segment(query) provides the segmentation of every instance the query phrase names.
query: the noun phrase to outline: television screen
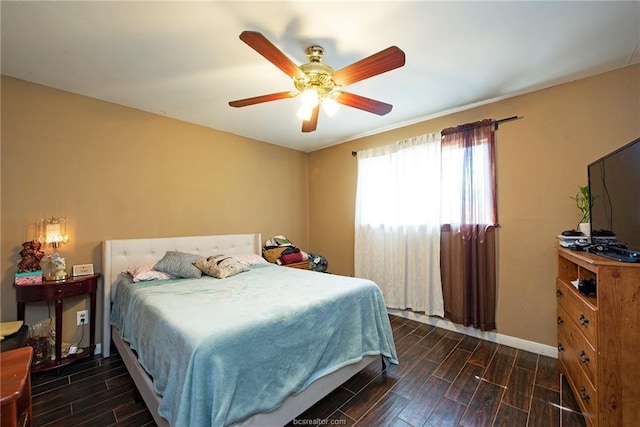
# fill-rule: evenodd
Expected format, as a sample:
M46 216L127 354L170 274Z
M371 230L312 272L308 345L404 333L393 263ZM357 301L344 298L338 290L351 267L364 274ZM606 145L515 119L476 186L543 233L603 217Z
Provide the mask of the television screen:
M611 242L613 234L620 248L627 248L636 258L640 251L640 137L634 141L592 163L588 167L588 175L591 198L591 238L593 244L597 244Z

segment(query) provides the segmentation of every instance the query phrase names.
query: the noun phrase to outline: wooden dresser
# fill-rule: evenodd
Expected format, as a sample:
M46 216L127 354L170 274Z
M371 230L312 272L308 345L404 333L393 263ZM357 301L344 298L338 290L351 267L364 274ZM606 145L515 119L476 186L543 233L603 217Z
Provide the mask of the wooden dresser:
M585 252L575 252L560 247L558 254L558 275L556 283L558 335L558 356L561 372L565 375L580 406L588 426L637 426L640 422L640 264L624 263L613 261ZM595 279L597 284L597 296L585 296L571 283L584 279Z
M34 350L30 347L22 347L0 353L0 383L1 423L2 427L32 426L32 411L30 369Z

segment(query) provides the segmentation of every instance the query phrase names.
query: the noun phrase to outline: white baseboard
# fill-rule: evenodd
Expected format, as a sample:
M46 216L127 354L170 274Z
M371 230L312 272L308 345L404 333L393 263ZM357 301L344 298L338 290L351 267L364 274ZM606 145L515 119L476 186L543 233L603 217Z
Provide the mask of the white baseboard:
M558 352L556 347L525 340L520 338L504 335L493 331L485 332L479 330L471 327L466 327L452 322L448 320L424 315L408 311L387 308L389 313L398 316L423 323L482 339L492 342L516 348L557 359Z

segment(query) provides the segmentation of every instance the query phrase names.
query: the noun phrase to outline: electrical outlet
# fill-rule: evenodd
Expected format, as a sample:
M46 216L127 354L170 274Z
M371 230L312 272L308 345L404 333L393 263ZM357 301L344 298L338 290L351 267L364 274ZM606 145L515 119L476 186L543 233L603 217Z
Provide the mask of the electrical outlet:
M88 324L89 319L88 318L88 310L77 311L77 325L83 325Z

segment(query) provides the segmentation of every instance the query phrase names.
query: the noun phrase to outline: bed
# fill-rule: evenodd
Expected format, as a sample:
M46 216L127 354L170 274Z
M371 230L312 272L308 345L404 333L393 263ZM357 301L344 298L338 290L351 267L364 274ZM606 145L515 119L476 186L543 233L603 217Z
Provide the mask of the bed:
M104 309L103 356L111 355L110 342L114 343L146 404L158 425L281 426L292 420L358 372L372 363L398 363L388 318L380 289L371 281L272 265L251 265L247 271L222 280L203 275L201 279L176 279L135 283L121 274L127 267L157 262L169 251L209 256L219 254L233 256L260 255L262 248L260 234L229 235L115 240L103 241Z

